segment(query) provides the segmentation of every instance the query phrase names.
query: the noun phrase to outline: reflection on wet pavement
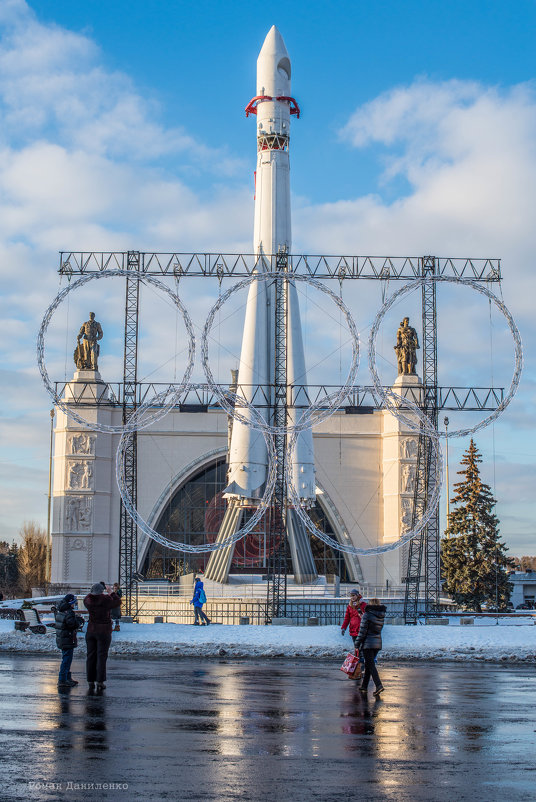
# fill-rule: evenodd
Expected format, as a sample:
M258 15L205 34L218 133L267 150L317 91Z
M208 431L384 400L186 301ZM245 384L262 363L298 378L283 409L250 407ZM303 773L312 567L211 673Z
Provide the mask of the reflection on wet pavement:
M533 800L536 677L532 667L409 663L382 665L382 677L387 689L381 700L361 696L356 685L329 663L212 661L200 668L194 661L114 661L109 666L109 685L102 695L89 695L85 683L59 694L56 687L58 661L33 657L5 656L0 666L1 738L0 798L33 800L114 799L213 801L248 799L254 802L288 800L377 800L442 802L448 800ZM72 675L83 678L83 664L75 661ZM86 783L114 784L114 788L93 790Z

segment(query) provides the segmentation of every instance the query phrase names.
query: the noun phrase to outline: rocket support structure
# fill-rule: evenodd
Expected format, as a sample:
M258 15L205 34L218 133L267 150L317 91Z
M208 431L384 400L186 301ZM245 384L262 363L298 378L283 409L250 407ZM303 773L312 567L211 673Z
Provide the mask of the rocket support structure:
M275 271L276 255L291 253L291 237L289 137L291 115L299 116L299 107L291 95L291 64L283 39L274 25L267 34L257 61L257 94L246 108L246 115L257 115L257 159L254 234L254 251L260 257L258 270ZM276 364L284 364L285 382L285 415L288 425L296 420L298 399L294 387L306 385L307 381L298 296L294 281L283 279L284 298L277 297L275 278L253 281L248 292L238 379L239 392L251 403L257 386L265 387L270 397L270 409L258 409L271 425L277 415L278 389L281 376L276 377ZM217 540L222 541L237 531L243 518L236 509L254 506L263 494L268 472L268 453L263 433L235 419L230 437L228 483L226 489L227 507ZM292 477L302 501L311 506L315 503L315 477L312 432L309 427L300 433L292 454ZM317 577L308 533L292 509L284 510L295 581L306 582ZM212 553L205 574L207 578L222 582L227 581L234 545ZM278 341L276 305L284 303L285 333L283 346ZM247 420L248 409L240 411Z

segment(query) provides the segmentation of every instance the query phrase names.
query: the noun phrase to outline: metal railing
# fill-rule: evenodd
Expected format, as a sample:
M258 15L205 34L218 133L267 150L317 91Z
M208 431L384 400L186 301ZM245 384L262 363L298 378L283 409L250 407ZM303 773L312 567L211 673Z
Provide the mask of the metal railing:
M266 601L235 600L221 599L206 602L203 609L213 624L236 625L240 624L240 619L247 617L251 625L264 625L266 617ZM310 618L317 618L319 625L341 625L347 606L347 599L323 599L302 601L294 599L287 602L285 617L292 619L299 626L305 626ZM167 605L156 606L153 600L140 601L137 619L140 623L153 623L156 616L162 618L163 623L192 624L194 616L193 609L189 602L176 598ZM403 616L403 599L389 603L386 620Z
M264 625L266 617L266 604L259 602L235 601L220 600L216 602L207 602L204 606L204 611L213 624L235 625L240 624L240 619L245 617L249 618L249 624ZM194 617L193 607L188 601L176 600L172 604L163 608L154 607L152 600L150 605L145 606L145 602L140 599L137 620L141 623L153 623L156 617L162 618L164 623L192 624Z
M344 583L337 588L337 584L319 579L318 583L309 583L305 585L295 585L289 582L287 586L287 598L311 599L320 598L334 598L347 600L351 589L355 588L357 583ZM209 599L214 598L252 598L257 599L266 597L266 582L215 584L205 582L205 591ZM193 584L168 583L139 583L138 590L140 596L150 596L178 598L192 597L193 592ZM389 599L393 600L403 598L406 586L400 585L390 585L386 589L385 585L363 585L357 585L365 599L377 597L383 600Z
M266 581L256 583L232 584L214 584L205 583L205 590L208 599L264 599L266 595ZM143 597L155 596L161 598L179 599L187 597L189 601L193 594L193 585L167 584L154 584L147 585L140 583L138 587L139 595ZM334 597L334 583L319 582L318 584L296 585L288 584L287 589L287 598L296 598L300 599Z

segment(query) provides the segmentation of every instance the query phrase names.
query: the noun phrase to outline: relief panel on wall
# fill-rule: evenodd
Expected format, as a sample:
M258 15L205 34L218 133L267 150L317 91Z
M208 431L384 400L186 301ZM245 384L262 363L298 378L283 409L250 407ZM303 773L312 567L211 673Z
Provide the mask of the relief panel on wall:
M400 440L401 452L401 457L405 459L416 459L418 452L418 443L417 438L413 437L405 437Z
M411 529L412 521L413 503L413 499L409 498L401 498L401 510L400 529L402 535Z
M402 466L401 477L401 492L405 494L414 494L415 488L416 466L414 463L407 463Z
M71 460L67 460L67 483L66 485L68 490L93 490L94 484L94 477L93 462L88 460Z
M75 433L69 437L69 453L73 455L81 455L94 456L95 452L95 444L96 436L88 433Z
M85 496L66 496L64 503L64 532L78 532L89 533L92 528L93 501L91 497Z

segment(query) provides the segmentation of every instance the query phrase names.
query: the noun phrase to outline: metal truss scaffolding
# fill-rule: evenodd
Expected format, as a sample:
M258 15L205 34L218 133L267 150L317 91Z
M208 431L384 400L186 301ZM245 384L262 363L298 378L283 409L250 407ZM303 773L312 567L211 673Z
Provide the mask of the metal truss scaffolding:
M264 270L276 271L278 254L172 253L145 252L140 254L141 271L154 276L187 277L242 278ZM402 257L313 255L289 254L287 258L289 270L294 273L306 275L319 279L378 279L382 281L393 280L407 282L422 276L422 257ZM60 273L67 276L116 269L127 269L129 252L70 252L60 252ZM500 259L479 259L434 257L437 275L491 282L500 282Z
M405 623L417 624L420 591L424 581L424 608L427 613L436 611L439 607L440 585L440 551L439 508L435 512L422 532L409 542L406 576L406 587L404 607ZM437 343L437 320L436 287L435 281L422 284L422 333L423 389L422 410L436 431L438 420ZM423 433L422 428L419 437L415 489L413 502L412 527L423 514L428 496L428 488L434 486L437 478L433 473L439 469L433 458L431 438ZM436 271L436 261L434 257L428 256L422 259L422 277L433 276Z
M123 393L123 424L126 423L136 408L137 396L137 356L139 305L139 279L127 276L126 281L125 308ZM138 608L138 586L135 577L137 570L137 527L121 501L120 514L120 526L119 579L123 592L125 615L136 616ZM135 431L124 452L125 466L125 478L129 494L135 506L137 503L137 435ZM140 271L140 252L130 251L128 255L127 266L129 270Z
M276 471L276 480L270 518L270 553L268 569L266 621L268 624L274 617L285 616L286 612L287 580L287 542L286 531L287 497L285 477L286 429L288 419L287 400L287 322L288 300L288 280L283 278L275 278L275 345L273 425L279 427L274 436L274 441L277 464ZM277 255L277 271L286 272L288 268L288 254L282 250Z
M285 271L320 279L349 280L361 279L408 282L416 278L435 275L490 283L501 282L500 260L430 257L397 257L294 255L283 252L272 255L199 253L81 252L60 253L60 274L69 277L115 269L134 270L154 276L240 279L260 270ZM422 285L423 365L424 396L422 402L424 412L437 430L438 409L473 410L496 409L502 402L502 391L495 388L477 388L437 387L437 348L436 283ZM439 514L437 510L423 533L410 541L406 576L405 619L416 623L421 584L425 587L425 610L430 613L438 608L440 587L439 540ZM270 520L272 551L270 558L266 620L285 613L287 550L286 526L287 500L284 480L286 435L276 435L277 480ZM108 403L122 406L124 423L147 395L154 395L155 384L137 382L137 351L140 279L126 277L124 373L123 382L115 391L110 384ZM287 280L276 278L276 357L274 387L256 389L260 397L252 399L255 406L269 408L274 422L279 426L286 424L288 413L286 374L286 338ZM120 579L125 595L126 613L131 615L137 612L137 528L126 511L121 505L120 526ZM428 486L435 486L435 477L430 473L435 469L429 439L420 434L413 515L419 517L426 502ZM345 412L370 412L382 406L373 387L360 387L348 396ZM135 432L125 454L125 479L135 507L137 498L137 444ZM206 408L218 402L211 392L188 389L178 405L181 410ZM330 390L326 385L304 389L309 402Z

